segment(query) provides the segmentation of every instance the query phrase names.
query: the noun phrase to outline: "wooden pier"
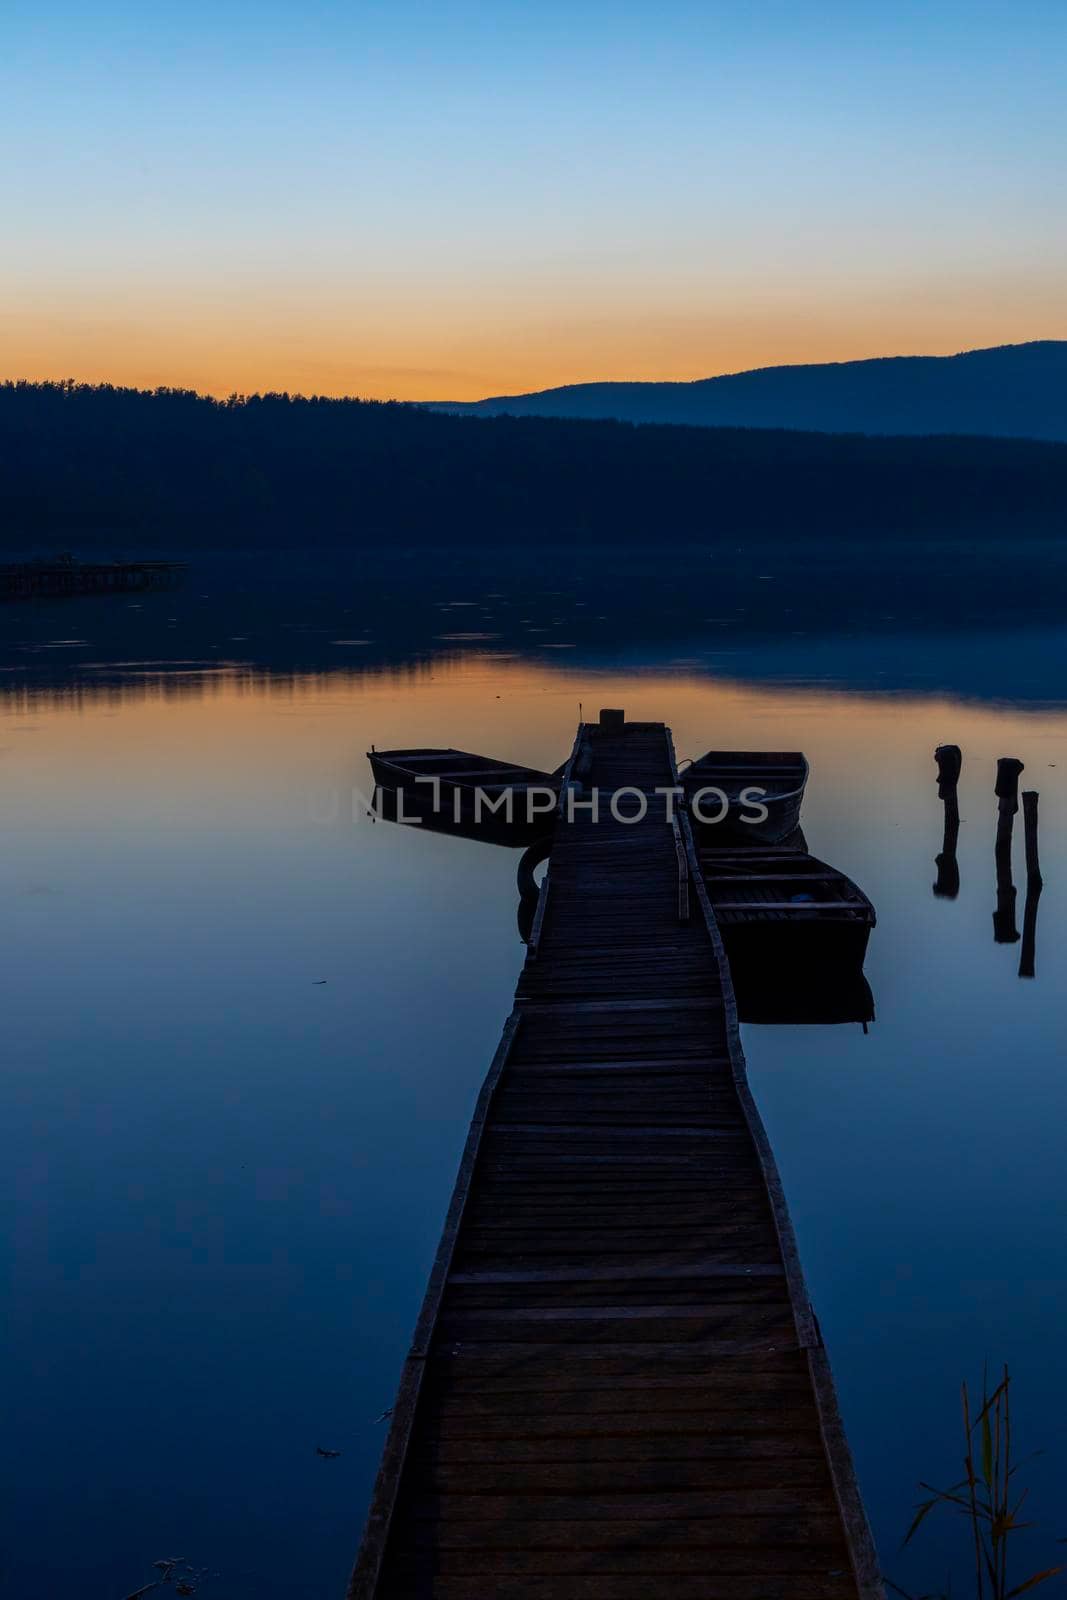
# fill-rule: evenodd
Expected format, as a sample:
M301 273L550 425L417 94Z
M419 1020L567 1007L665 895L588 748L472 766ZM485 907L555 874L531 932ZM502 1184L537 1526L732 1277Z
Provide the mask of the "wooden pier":
M68 556L52 562L30 562L0 565L0 599L14 600L44 597L57 598L77 595L140 592L173 587L187 568L185 563L168 561L82 563Z
M730 978L684 813L672 827L657 789L677 782L672 741L663 724L583 725L568 770L601 791L601 816L561 816L516 1001L478 1102L434 1268L402 1379L349 1600L850 1600L884 1595L816 1321L810 1307L775 1166L747 1084ZM606 794L629 785L649 796L644 821L621 824L607 814Z

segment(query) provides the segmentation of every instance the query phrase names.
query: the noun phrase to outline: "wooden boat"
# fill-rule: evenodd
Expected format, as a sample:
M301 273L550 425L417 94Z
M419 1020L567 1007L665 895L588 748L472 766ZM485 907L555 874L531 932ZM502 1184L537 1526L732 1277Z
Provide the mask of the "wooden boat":
M554 813L552 798L560 793L561 772L550 773L452 748L423 748L368 752L381 813L394 821L416 821L435 830L512 846L526 846L552 829Z
M711 750L680 772L680 778L697 830L719 845L734 842L744 845L782 843L799 826L801 806L809 771L808 761L801 752L756 752ZM719 822L709 821L723 810L720 795L709 792L701 797L701 790L719 790L727 799L728 810ZM766 808L767 816L759 820L742 820L756 815L756 803ZM745 799L745 791L762 791Z
M801 849L755 847L699 850L701 873L719 925L730 966L742 1022L870 1022L874 1015L873 997L862 971L870 934L877 920L873 904L858 886L843 873Z

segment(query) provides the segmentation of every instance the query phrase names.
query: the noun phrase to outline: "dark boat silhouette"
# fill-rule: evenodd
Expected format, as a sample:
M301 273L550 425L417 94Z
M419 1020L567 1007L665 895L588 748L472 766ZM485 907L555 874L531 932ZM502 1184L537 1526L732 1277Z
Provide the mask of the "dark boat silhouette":
M689 807L699 806L693 816L699 827L712 826L718 842L777 844L787 839L799 825L801 806L809 772L808 762L802 752L760 752L711 750L679 773ZM701 797L701 790L720 791L727 799L726 815L713 824L708 821L722 810L722 801L712 791ZM758 820L743 820L757 816L757 804L766 809L766 816Z
M391 820L418 820L424 825L446 832L514 846L527 846L550 828L561 783L561 769L554 774L452 748L418 748L367 752L378 793L380 810Z
M727 953L742 1022L805 1023L871 1022L874 1016L873 997L862 971L869 938L877 918L872 902L846 874L806 852L802 840L785 847L708 848L708 828L698 849L701 871Z

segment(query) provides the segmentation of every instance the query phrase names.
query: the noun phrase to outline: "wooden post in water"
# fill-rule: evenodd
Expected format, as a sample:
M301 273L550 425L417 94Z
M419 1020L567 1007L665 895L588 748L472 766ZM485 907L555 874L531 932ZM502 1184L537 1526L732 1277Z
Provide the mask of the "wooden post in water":
M958 782L962 765L962 752L957 745L941 745L934 751L938 770L938 793L944 804L944 829L942 849L936 858L937 878L932 888L936 897L956 898L959 892L960 884L957 850L960 822L958 800Z
M1033 882L1039 886L1043 886L1039 863L1038 848L1038 810L1039 794L1035 791L1024 791L1021 796L1024 819L1024 836L1026 865L1028 885Z
M1016 758L1000 758L997 763L997 774L995 791L999 804L999 814L1002 819L1006 817L1013 818L1019 808L1019 777L1024 768L1024 763ZM1010 822L1007 828L1010 834L1011 828Z
M1025 790L1022 795L1027 881L1022 942L1020 955L1019 978L1031 978L1035 976L1037 916L1039 901L1043 885L1038 856L1038 792Z
M1014 818L1019 808L1019 778L1025 764L1015 758L1000 758L997 763L997 774L995 792L998 799L998 818L995 853L996 871L997 903L993 918L995 943L1012 943L1020 940L1015 915L1016 891L1012 878L1012 842Z

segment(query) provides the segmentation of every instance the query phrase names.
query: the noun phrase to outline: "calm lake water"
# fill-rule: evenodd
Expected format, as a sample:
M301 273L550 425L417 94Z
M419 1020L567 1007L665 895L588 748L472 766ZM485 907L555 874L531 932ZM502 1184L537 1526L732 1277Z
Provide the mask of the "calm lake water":
M1067 902L1067 582L1062 556L967 558L942 549L862 581L856 557L709 556L537 557L526 565L402 555L366 564L197 558L177 592L0 610L0 771L3 1040L2 1156L7 1405L1 1592L122 1600L172 1554L209 1569L205 1598L339 1600L356 1549L400 1363L417 1313L474 1100L508 1011L523 952L516 930L515 852L369 821L355 791L369 791L368 746L450 744L549 768L566 757L578 716L605 704L672 724L680 756L724 746L805 749L813 768L803 815L810 848L858 880L879 912L866 967L878 1010L873 1028L745 1028L750 1077L777 1156L884 1567L902 1583L965 1585L966 1545L953 1523L933 1521L905 1557L897 1552L920 1478L958 1477L958 1383L1006 1360L1016 1378L1019 1446L1048 1452L1032 1465L1035 1565L1053 1560L1067 1521L1067 1253L1064 1238L1064 924ZM1035 980L1018 978L1019 946L993 943L994 760L1004 754L1025 760L1024 786L1040 790L1043 876ZM931 894L942 823L931 752L946 740L963 746L959 898Z

